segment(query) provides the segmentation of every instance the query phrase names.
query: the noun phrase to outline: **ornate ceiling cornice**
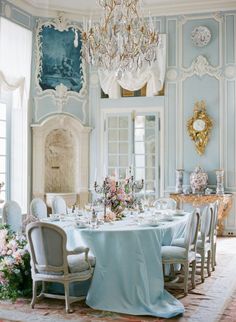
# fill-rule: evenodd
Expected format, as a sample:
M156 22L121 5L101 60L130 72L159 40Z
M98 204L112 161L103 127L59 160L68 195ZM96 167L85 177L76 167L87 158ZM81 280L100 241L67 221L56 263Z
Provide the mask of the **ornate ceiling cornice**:
M183 14L208 13L206 12L223 11L236 10L236 0L213 0L209 1L201 0L193 2L194 1L182 1L164 0L157 3L147 7L147 5L144 6L144 14L149 15L150 11L153 16L167 16ZM91 8L91 10L73 9L67 6L58 6L56 7L49 5L46 7L39 3L33 0L8 0L9 2L35 16L46 17L55 17L58 11L62 11L66 13L72 18L78 19L82 17L91 17L95 18L100 16L100 9L98 5L94 8Z

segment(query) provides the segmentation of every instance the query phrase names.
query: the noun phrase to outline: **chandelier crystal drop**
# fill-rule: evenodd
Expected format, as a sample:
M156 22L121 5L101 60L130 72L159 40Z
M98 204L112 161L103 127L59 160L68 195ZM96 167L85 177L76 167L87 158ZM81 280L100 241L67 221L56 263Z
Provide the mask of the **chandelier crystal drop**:
M85 24L82 36L83 47L82 52L83 57L88 63L93 65L100 69L111 71L115 70L117 79L121 79L125 71L134 71L140 69L144 63L151 63L156 60L156 53L158 42L158 34L155 30L151 16L146 21L140 14L140 4L139 0L99 0L99 5L104 9L103 16L100 21L92 26L90 22Z

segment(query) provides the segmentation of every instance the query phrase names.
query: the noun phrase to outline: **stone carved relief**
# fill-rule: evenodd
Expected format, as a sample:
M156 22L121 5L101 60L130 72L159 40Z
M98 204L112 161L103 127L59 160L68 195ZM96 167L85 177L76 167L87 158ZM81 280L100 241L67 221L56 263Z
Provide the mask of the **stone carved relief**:
M201 77L206 74L208 74L208 75L216 78L219 79L222 77L222 73L220 69L218 68L213 67L208 61L207 58L202 55L198 55L193 61L190 67L182 70L181 79L183 80L194 75L200 76Z
M178 73L177 73L176 69L169 69L166 74L167 80L170 81L176 81L178 77Z
M211 31L205 26L198 26L194 28L191 34L191 39L194 46L198 47L202 47L207 46L211 39Z
M74 140L72 135L70 131L65 129L57 129L50 132L46 138L45 147L45 192L74 192L74 163L75 157L74 144Z
M231 65L229 67L228 65L225 69L225 72L224 73L226 78L232 79L236 77L236 64L235 66Z

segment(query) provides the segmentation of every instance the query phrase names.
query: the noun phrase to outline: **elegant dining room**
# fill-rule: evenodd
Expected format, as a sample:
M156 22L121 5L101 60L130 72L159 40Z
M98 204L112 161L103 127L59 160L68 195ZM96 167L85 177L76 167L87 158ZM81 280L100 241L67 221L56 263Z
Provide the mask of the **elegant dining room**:
M236 47L236 0L0 0L0 322L63 321L93 322L97 321L144 322L161 322L165 320L184 322L236 322Z

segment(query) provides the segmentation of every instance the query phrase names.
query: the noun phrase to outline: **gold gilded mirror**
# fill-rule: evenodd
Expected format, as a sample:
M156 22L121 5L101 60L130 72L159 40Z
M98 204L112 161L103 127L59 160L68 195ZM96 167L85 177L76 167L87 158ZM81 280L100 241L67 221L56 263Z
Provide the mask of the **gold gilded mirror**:
M203 155L205 151L206 146L209 140L210 133L213 125L213 121L212 120L209 116L206 111L206 107L205 100L204 102L203 100L199 102L197 101L194 106L194 114L192 118L188 120L187 125L187 129L189 134L191 138L195 143L195 147L197 152L199 155Z

